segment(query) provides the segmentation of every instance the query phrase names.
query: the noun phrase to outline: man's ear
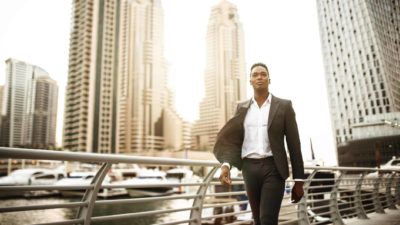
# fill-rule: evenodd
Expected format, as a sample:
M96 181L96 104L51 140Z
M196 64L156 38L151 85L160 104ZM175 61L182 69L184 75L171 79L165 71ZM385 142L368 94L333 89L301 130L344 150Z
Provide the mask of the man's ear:
M271 83L271 79L269 78L268 80L270 81L268 83L270 84Z

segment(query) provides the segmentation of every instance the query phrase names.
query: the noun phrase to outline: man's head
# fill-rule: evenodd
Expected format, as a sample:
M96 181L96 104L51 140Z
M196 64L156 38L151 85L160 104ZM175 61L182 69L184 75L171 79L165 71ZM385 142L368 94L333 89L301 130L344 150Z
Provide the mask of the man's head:
M250 83L253 87L254 91L264 91L269 92L268 87L270 83L270 79L268 69L266 65L262 63L256 63L251 66L250 79Z

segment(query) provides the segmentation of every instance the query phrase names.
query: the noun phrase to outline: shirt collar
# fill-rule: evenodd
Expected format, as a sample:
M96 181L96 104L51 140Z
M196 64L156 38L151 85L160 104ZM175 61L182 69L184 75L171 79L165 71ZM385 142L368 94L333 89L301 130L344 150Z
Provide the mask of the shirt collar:
M272 95L270 92L266 100L263 104L262 106L267 105L265 104L270 104L271 103ZM254 95L251 99L251 104L256 103L256 101L254 97Z

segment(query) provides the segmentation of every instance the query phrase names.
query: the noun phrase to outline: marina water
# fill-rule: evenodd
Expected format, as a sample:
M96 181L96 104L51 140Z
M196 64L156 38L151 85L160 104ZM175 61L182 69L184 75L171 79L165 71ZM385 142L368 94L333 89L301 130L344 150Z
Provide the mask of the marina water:
M78 208L68 209L61 208L63 209L38 210L13 213L4 213L0 214L0 225L25 225L60 221L66 219L74 219ZM190 206L193 202L189 200L180 199L176 200L160 201L138 204L127 204L107 205L95 206L93 216L98 216L111 215L119 213L129 213L162 209L171 209L177 206ZM189 214L189 210L184 212L164 214L156 214L151 216L119 220L100 222L91 224L108 225L142 225L153 224L177 220L184 218L188 218ZM2 199L0 201L0 207L15 206L50 204L74 202L80 200L77 198L51 197L47 197L45 198L24 198Z

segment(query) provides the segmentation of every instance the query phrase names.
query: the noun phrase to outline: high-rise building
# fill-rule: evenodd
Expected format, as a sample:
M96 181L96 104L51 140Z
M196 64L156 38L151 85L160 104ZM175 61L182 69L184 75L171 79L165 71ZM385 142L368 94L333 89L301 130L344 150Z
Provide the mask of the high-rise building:
M1 146L16 147L47 148L55 146L56 119L57 111L57 98L58 90L57 85L49 76L47 72L39 67L14 59L8 59L6 62L6 81L4 89L2 116ZM51 81L51 84L47 85L43 86L43 81Z
M161 4L159 0L114 0L108 1L88 0L73 3L73 26L71 35L69 73L67 89L64 125L64 149L78 151L112 153L137 153L143 151L162 150L166 148L165 122L174 111L168 101L167 74L166 62L163 52L163 13ZM174 135L182 136L178 132Z
M118 114L117 130L118 134L117 144L120 152L137 152L151 150L162 150L164 146L163 131L163 118L162 114L166 104L164 96L167 84L166 75L166 64L163 53L163 25L162 10L160 1L133 1L123 3L121 10L121 37L120 67Z
M58 94L58 86L54 80L47 76L43 76L36 79L35 86L35 103L33 107L32 130L31 144L33 148L40 148L44 149L50 147L56 147L56 130L57 116Z
M192 132L192 144L195 149L206 150L211 149L215 142L218 131L233 115L236 106L238 102L246 97L246 88L244 40L244 36L242 27L236 6L224 0L212 8L208 23L208 27L206 41L207 48L206 61L206 66L204 74L205 84L205 96L200 105L199 120L195 122Z
M108 1L88 0L73 2L72 25L70 40L69 65L68 78L65 101L63 143L64 149L74 151L99 152L111 153L113 142L115 135L115 111L117 84L117 65L119 10L121 1L115 0Z
M386 161L395 155L400 156L400 129L399 125L400 117L400 33L399 29L400 23L400 1L379 1L369 0L361 1L357 0L345 1L324 0L317 2L326 78L330 106L331 116L338 153L339 165L350 166L375 166Z

